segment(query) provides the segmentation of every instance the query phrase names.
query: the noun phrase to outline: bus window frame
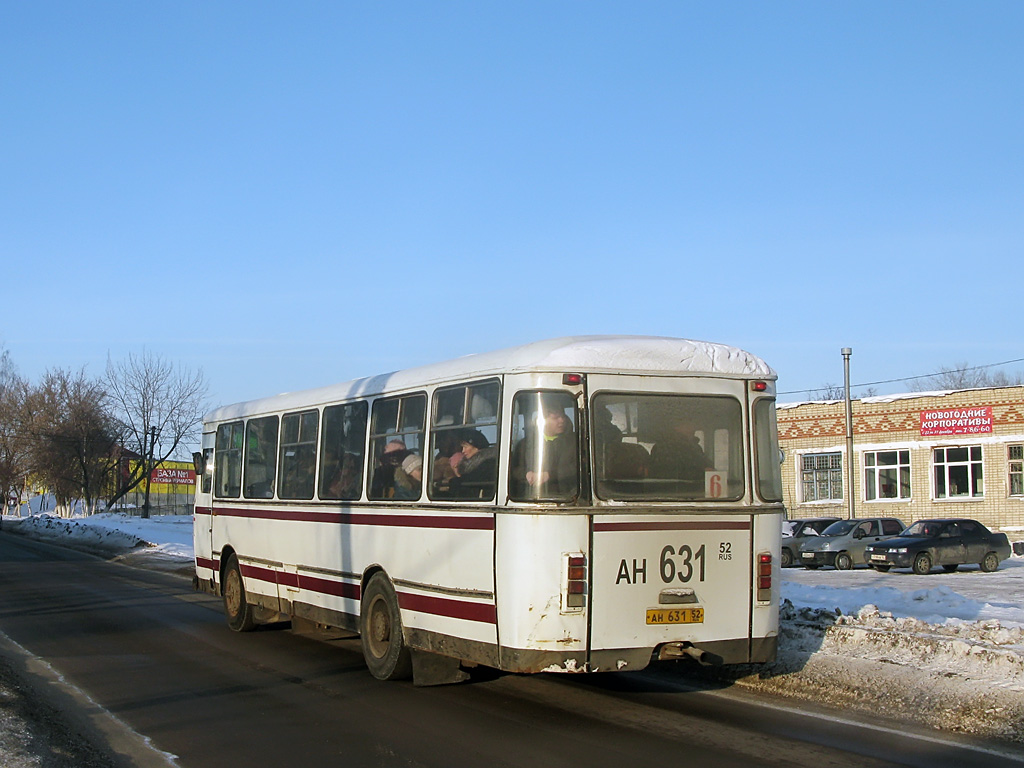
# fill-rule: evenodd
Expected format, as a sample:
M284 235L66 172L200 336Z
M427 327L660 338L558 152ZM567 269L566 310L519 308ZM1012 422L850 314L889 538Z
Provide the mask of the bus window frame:
M419 454L422 458L427 439L427 425L429 417L430 401L429 393L425 390L416 390L410 392L396 393L374 398L371 403L367 431L368 446L364 458L364 480L366 497L369 502L417 502L423 498L423 477L426 473L421 473L418 492L414 498L403 499L373 494L375 475L379 468L376 464L379 457L375 443L379 440L384 440L384 447L392 440L401 439L411 454L416 450L410 450L403 436L417 433L411 430L401 431L405 414L404 401L422 397L424 401L422 422L418 433L420 438ZM385 404L398 400L399 406L396 416L396 431L392 433L386 432L379 433L374 430L376 423L375 417L378 404ZM380 456L384 455L385 451L381 451Z
M424 479L426 480L427 498L432 501L445 502L478 502L493 503L498 497L498 488L501 475L501 455L503 382L501 377L491 377L444 384L431 393L425 455L424 459L425 465L429 456L429 467L425 466ZM462 430L478 429L482 426L487 427L494 426L495 438L491 445L495 450L494 473L491 496L474 498L444 495L435 486L435 473L437 457L434 456L437 434ZM492 384L496 386L496 396L493 402L495 412L491 421L482 421L472 420L472 389ZM460 389L464 390L461 424L438 424L438 402L445 393L456 391Z
M212 492L215 498L224 499L238 499L242 497L245 436L245 419L238 419L219 423L217 426L214 444L214 479ZM230 481L231 463L228 459L233 453L238 458L234 465L237 470L237 492L232 494L221 493L222 479L225 473ZM225 448L219 447L219 438L222 430L229 427L233 428L230 435L234 436L239 428L241 432L241 444L236 448L229 445Z
M370 425L371 401L366 397L322 406L321 411L320 434L317 447L317 479L316 498L322 501L338 502L343 501L351 502L362 500L364 483L366 474ZM354 495L344 495L332 496L324 494L323 484L331 479L324 478L325 470L324 461L326 456L325 443L327 435L326 424L329 410L362 406L362 434L360 442L362 450L359 456L360 473L354 486ZM343 460L334 468L334 472L341 472Z
M561 389L549 387L523 387L514 389L510 401L510 418L508 440L508 456L505 466L507 499L513 504L535 504L567 506L576 506L586 501L587 494L584 488L584 483L588 474L585 470L585 463L589 461L589 452L587 442L584 438L584 416L590 407L580 408L580 393L570 389ZM524 430L524 436L516 442L516 426L513 422L519 398L525 395L535 395L539 397L545 394L563 396L572 401L574 415L572 421L576 445L576 476L575 493L570 497L540 496L533 497L517 496L513 492L514 461L518 445L528 439L528 431Z
M276 490L278 499L296 501L308 501L313 499L316 493L317 479L316 473L319 461L320 408L307 408L302 410L285 412L280 415L278 442L277 477L277 485ZM312 480L309 495L282 495L285 488L285 446L285 424L286 420L293 417L298 419L297 432L297 442L286 444L295 447L313 444ZM314 436L312 441L301 442L303 418L315 413L314 424Z
M748 468L750 448L746 446L748 427L745 399L734 394L726 392L676 391L642 390L626 389L620 390L604 388L592 393L589 399L590 437L591 449L589 459L591 467L594 498L606 503L623 504L663 503L668 504L693 503L736 504L748 497ZM740 483L740 493L716 498L700 497L689 498L666 496L647 496L623 497L609 496L606 488L603 495L598 478L597 433L595 422L600 398L609 396L661 398L712 399L731 402L736 406L737 428L735 434L729 433L730 451L739 450L740 454L736 462ZM705 436L701 448L707 460L714 462L714 456L707 455L709 436L705 433L703 423L699 431ZM652 443L648 456L648 461L653 455L652 450L658 443Z

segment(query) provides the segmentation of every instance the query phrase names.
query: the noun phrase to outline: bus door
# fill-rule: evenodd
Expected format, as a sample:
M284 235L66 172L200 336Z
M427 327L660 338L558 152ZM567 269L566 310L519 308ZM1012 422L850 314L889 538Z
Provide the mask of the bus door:
M215 432L206 432L202 435L201 452L193 456L197 474L193 529L194 543L194 551L197 568L212 568L213 558L213 548L212 535L213 521L212 510Z

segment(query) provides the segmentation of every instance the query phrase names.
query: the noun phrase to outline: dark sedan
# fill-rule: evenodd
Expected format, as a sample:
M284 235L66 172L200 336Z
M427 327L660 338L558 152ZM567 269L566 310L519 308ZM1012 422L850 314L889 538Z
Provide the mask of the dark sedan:
M960 564L978 563L984 572L996 571L1001 561L1010 557L1011 547L1005 534L991 532L978 521L967 519L936 519L918 521L907 528L897 537L867 546L865 553L867 563L877 570L885 572L893 568L912 568L915 573L923 575L931 571L934 566L941 566L946 572L954 572Z

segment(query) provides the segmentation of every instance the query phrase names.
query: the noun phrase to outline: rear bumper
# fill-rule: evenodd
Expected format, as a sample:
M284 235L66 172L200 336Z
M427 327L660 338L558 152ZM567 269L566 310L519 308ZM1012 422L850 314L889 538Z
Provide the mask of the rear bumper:
M519 672L588 672L611 671L638 671L647 667L651 661L661 658L681 658L678 654L661 655L662 645L657 648L604 649L591 652L589 662L584 664L585 653L532 651L505 648L501 649L501 668L506 671ZM694 644L694 650L716 660L716 664L728 665L772 662L776 657L778 640L776 636L762 638L725 640Z

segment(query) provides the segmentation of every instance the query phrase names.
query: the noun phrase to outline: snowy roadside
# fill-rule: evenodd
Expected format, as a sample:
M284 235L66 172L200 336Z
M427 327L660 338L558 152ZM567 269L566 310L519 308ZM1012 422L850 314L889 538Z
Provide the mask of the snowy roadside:
M848 571L784 569L781 580L782 601L778 658L773 664L708 672L715 678L793 698L885 714L897 720L919 722L938 729L1024 744L1024 557L1015 556L1002 563L998 572L985 574L976 566L965 566L951 574L937 572L923 577L896 570L885 575L865 568ZM134 565L187 575L193 571L192 521L190 516L157 516L147 520L122 514L104 513L87 518L67 519L42 516L4 519L3 530L94 551Z

